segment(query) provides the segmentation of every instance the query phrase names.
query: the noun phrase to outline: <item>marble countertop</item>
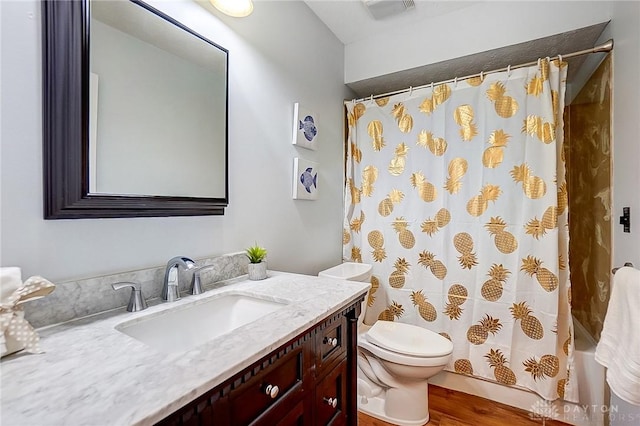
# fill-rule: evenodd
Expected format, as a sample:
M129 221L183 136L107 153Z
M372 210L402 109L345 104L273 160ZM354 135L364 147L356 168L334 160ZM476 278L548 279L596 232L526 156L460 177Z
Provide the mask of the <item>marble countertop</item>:
M38 330L44 354L16 354L2 359L0 364L1 384L0 420L3 426L50 425L145 425L157 422L333 313L345 307L363 295L369 287L368 283L344 281L318 277L270 271L267 280L249 281L245 276L204 287L209 291L197 296L187 296L176 302L157 304L135 314L121 309ZM127 321L223 293L236 291L270 300L288 302L287 304L257 321L248 324L186 352L162 353L118 331L113 327Z

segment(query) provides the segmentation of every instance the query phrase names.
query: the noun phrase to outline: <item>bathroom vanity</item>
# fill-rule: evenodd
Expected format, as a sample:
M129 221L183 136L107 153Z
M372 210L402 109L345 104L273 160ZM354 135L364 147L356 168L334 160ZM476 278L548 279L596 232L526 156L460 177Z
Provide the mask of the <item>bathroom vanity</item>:
M2 422L8 424L79 424L244 425L328 425L356 424L356 357L357 317L369 284L270 271L269 279L251 282L242 277L210 285L203 295L184 297L176 302L151 305L149 309L135 313L118 310L38 330L45 354L13 355L2 360ZM203 304L226 293L277 302L283 305L260 318L187 350L159 350L123 332L123 325L147 321L196 304ZM194 330L205 329L208 325L204 320L192 324Z
M196 425L205 424L238 425L252 424L269 426L276 425L333 425L356 424L355 366L348 362L354 359L351 342L355 342L359 302L346 307L277 349L226 381L161 421L160 425Z

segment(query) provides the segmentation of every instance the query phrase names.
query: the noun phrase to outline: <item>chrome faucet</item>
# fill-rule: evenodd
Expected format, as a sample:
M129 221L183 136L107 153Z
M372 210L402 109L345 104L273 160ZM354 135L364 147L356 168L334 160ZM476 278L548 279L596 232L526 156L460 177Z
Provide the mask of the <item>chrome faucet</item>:
M195 295L203 293L204 290L202 289L200 273L204 270L214 268L218 265L212 264L214 265L207 265L198 267L194 270L190 290L190 294Z
M195 262L189 258L182 256L177 256L168 261L165 271L164 281L161 298L164 301L172 302L180 299L179 288L179 266L182 266L186 269L191 269L195 266Z

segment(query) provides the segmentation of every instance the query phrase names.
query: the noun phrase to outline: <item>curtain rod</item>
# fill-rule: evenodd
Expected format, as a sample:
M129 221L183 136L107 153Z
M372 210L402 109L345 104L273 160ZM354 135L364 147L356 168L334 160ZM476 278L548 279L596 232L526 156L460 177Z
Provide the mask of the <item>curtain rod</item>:
M490 71L478 73L459 78L458 77L446 80L436 83L431 83L423 85L385 93L362 98L351 101L345 101L345 103L350 102L358 102L380 98L429 87L433 84L441 84L453 82L459 80L463 80L474 77L520 68L534 65L538 63L538 60L530 62L501 68ZM571 53L556 56L550 59L568 58L575 57L587 54L607 52L612 51L614 43L613 39L610 39L602 44L591 48Z

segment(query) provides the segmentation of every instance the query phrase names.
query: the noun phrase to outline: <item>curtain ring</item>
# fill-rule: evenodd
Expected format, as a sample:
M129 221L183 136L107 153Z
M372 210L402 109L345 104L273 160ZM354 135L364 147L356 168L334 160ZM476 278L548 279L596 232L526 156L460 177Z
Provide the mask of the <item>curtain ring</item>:
M457 82L458 78L457 75L454 79L454 88L458 87L457 86Z
M433 92L434 86L434 82L432 81L430 85L432 87L430 87Z
M537 63L538 68L542 67L541 66L541 58L538 58Z
M370 103L373 103L374 99L373 95L371 95L370 98Z
M482 83L484 79L483 71L481 71L480 74L480 79Z
M507 78L509 78L511 74L511 65L508 65L507 70Z
M410 86L409 91L409 96L413 95L412 94L412 90L413 90L412 86Z
M563 60L562 55L560 54L558 54L559 66L562 64Z

